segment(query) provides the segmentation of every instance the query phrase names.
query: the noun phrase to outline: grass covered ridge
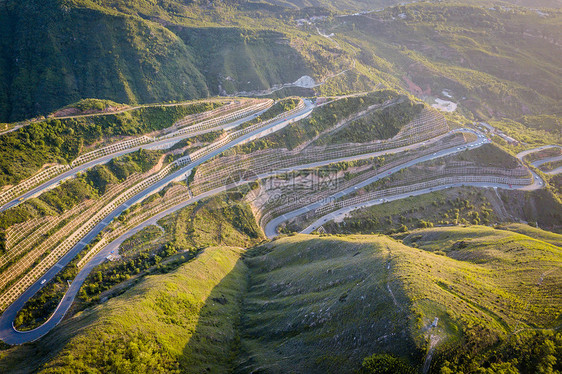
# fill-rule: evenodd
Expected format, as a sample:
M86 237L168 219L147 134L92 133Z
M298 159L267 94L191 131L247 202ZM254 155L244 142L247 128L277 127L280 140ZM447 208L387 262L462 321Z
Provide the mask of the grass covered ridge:
M414 363L421 359L423 353L418 350L408 330L408 316L406 295L397 287L395 276L385 268L391 251L400 244L387 238L375 237L320 238L312 236L298 235L277 240L263 247L251 251L246 262L251 271L249 291L244 303L242 345L239 372L251 372L259 369L268 372L276 372L280 366L288 372L312 373L331 372L351 372L359 367L363 358L375 352L390 352L407 358ZM392 296L386 289L389 284L395 292ZM400 301L393 303L393 295Z
M120 296L94 308L81 313L59 325L54 331L40 341L22 346L17 346L0 353L0 370L49 373L89 371L171 373L190 371L197 372L210 368L215 372L229 371L231 359L229 349L236 336L235 326L239 308L240 296L245 286L245 267L239 260L242 249L229 247L213 247L205 250L196 258L170 273L148 276L140 283ZM194 345L197 340L197 352L187 348L188 344Z
M510 231L474 226L470 228L449 228L427 229L402 234L403 242L384 236L315 236L299 235L282 238L246 252L232 247L210 247L196 258L167 274L151 275L123 294L67 320L47 337L38 342L4 351L0 368L7 371L23 364L16 359L25 353L38 355L25 364L41 365L45 361L44 372L58 372L63 369L78 371L105 368L157 372L183 371L248 372L259 368L262 372L277 372L280 364L285 370L296 372L349 372L360 368L363 358L375 353L389 353L402 358L415 368L421 368L429 349L436 348L431 373L447 367L455 372L493 365L511 366L522 370L539 362L557 370L561 363L544 361L543 352L529 356L527 351L539 347L547 340L553 342L553 349L562 351L562 341L553 329L561 324L562 249L544 241ZM46 345L55 343L56 357L40 356ZM533 230L535 236L546 236Z
M230 356L227 349L235 337L235 317L239 311L239 298L244 287L244 265L238 262L242 250L229 247L214 247L204 251L193 261L166 275L149 276L140 284L123 295L95 308L86 314L92 314L100 318L83 333L74 338L54 360L45 366L43 373L57 372L57 367L64 366L66 370L80 372L89 368L114 372L121 370L128 372L175 372L182 368L196 371L194 365L199 364L203 370L208 366L217 372L228 370ZM197 355L204 353L215 360L200 361L187 352L185 347L201 334L202 325L208 326L203 335L208 337L199 342ZM76 318L87 318L87 315Z

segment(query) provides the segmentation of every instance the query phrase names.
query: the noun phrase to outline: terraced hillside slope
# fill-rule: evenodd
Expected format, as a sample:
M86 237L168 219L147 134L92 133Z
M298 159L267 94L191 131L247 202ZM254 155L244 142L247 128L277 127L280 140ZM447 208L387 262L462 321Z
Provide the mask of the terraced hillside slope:
M552 359L562 348L562 340L557 330L561 323L558 307L562 301L559 286L562 275L560 247L514 232L475 226L471 228L447 228L419 230L400 237L404 242L384 236L323 237L300 235L282 238L244 253L239 249L228 247L209 247L193 260L166 274L151 275L123 294L67 320L40 342L4 350L0 363L3 370L18 367L25 372L40 367L45 374L61 369L79 371L118 367L155 372L184 371L221 371L248 372L258 368L264 372L279 372L279 365L294 372L349 372L360 368L364 358L373 354L388 354L405 359L410 367L437 372L475 370L479 367L510 368L528 372L537 365L559 371L562 363ZM33 354L24 370L17 358Z
M102 287L88 280L94 267L119 248L121 238L177 210L228 190L229 194L250 204L267 236L273 238L278 232L332 230L325 215L357 203L365 203L381 197L407 198L402 193L429 194L432 187L453 188L465 183L478 187L522 190L505 192L506 199L529 191L543 194L543 202L539 205L535 196L525 199L541 216L516 211L528 207L518 203L510 212L499 210L493 216L489 205L482 203L478 210L463 212L463 217L452 217L458 198L449 210L428 221L415 221L420 228L432 224L447 224L514 222L524 219L554 230L560 226L559 204L540 177L507 152L491 144L482 131L469 128L452 128L439 111L393 90L379 90L374 92L336 97L321 97L311 100L294 97L276 100L236 98L127 108L118 113L89 114L45 121L43 127L33 124L2 135L13 140L38 129L78 133L78 139L88 138L88 153L82 148L70 165L53 165L64 169L25 188L18 189L44 172L9 189L0 195L4 203L0 216L1 240L1 298L4 314L2 336L13 344L27 339L12 328L12 319L17 329L32 329L47 320L70 281L77 280L68 290L72 295L45 326L39 336L53 328L70 307L84 281L90 288L85 298L94 298L100 291L121 282L130 264L110 270L116 281ZM367 226L353 223L348 227L364 232L388 232L398 220L401 232L412 225L401 216L386 219L369 217ZM60 285L55 287L48 283L47 289L58 289L55 297L45 297L43 286L49 280ZM120 141L113 133L138 134ZM172 251L166 249L157 255L170 256ZM321 223L308 230L309 225L322 219ZM42 155L30 149L28 155ZM284 199L296 195L302 199ZM541 209L552 203L548 211ZM103 274L96 282L104 282Z
M511 188L511 184L530 189L542 189L544 184L514 157L496 147L485 145L490 142L480 130L468 128L452 128L439 111L406 95L387 89L360 94L304 100L297 97L281 99L219 99L126 108L117 113L97 113L52 119L29 125L1 135L7 146L3 151L8 157L21 158L20 152L35 162L23 163L29 168L17 167L17 162L6 160L5 179L14 180L45 161L46 153L61 154L67 143L75 144L74 153L66 152L70 164L44 164L41 172L2 192L0 223L6 234L4 265L15 269L2 287L17 279L75 229L78 233L67 240L60 254L66 253L90 229L101 221L104 227L112 221L102 219L116 209L131 211L131 203L124 200L157 183L156 188L166 188L166 208L184 199L218 193L231 182L249 183L261 179L258 192L265 192L263 201L254 201L254 208L260 211L260 222L264 228L268 220L299 206L276 206L271 197L278 187L283 191L291 187L291 178L278 177L272 188L267 187L271 176L295 169L317 174L319 167L328 167L317 178L335 177L347 195L375 189L374 181L393 187L405 182L424 182L436 176L490 177L479 182L497 183L487 187ZM27 257L23 265L13 263L26 255L33 246L24 233L43 235L62 228L66 224L70 225ZM245 170L252 172L254 180L238 180L236 174L243 176ZM315 198L330 191L325 189L311 194ZM168 184L181 182L173 188L167 194ZM134 219L147 218L148 209ZM18 152L9 151L11 145L17 145ZM75 105L80 106L96 102L86 101ZM29 235L37 244L39 237ZM400 170L400 176L388 176ZM460 123L449 121L456 127Z
M561 152L562 54L560 0L450 1L401 3L394 0L232 0L214 1L0 0L0 123L0 146L0 372L321 373L557 373L562 371L562 222Z
M45 276L50 280L60 269L70 266L75 270L91 264L92 257L107 244L136 226L157 215L165 215L217 193L194 197L187 184L194 168L239 143L284 126L308 115L312 111L310 102L299 99L283 99L275 103L268 98L253 105L224 112L222 107L210 118L204 113L191 114L166 129L171 131L157 138L140 137L147 141L141 145L125 141L92 151L84 156L96 153L92 159L73 168L65 165L67 170L61 174L41 180L38 187L28 186L28 191L14 199L14 189L19 189L20 183L0 196L9 203L2 205L2 227L13 226L2 232L2 270L4 274L1 285L5 290L3 300L6 306L11 303L35 283L38 292L48 279L38 279ZM56 198L44 205L24 202L28 198L46 193L56 187L63 195L63 201ZM149 148L164 149L165 153L144 151L144 144ZM74 196L73 189L85 189L81 196ZM64 214L53 216L48 205ZM73 298L66 298L66 307L70 308ZM61 181L69 178L74 179L57 187ZM133 212L134 217L130 219L124 218ZM59 307L60 319L65 315ZM140 164L131 163L134 157ZM100 234L95 243L89 243ZM51 323L57 324L59 320L53 319ZM103 262L105 257L100 254L99 258ZM80 286L75 287L75 296ZM103 165L109 161L109 168ZM197 120L191 122L193 115ZM105 230L111 224L115 226ZM112 237L103 239L108 234ZM80 172L87 170L85 175Z
M403 199L375 205L359 207L355 210L339 215L335 220L322 224L322 229L330 233L388 233L394 230L442 225L477 224L493 225L503 222L521 221L548 230L559 232L562 226L561 204L555 194L550 191L540 190L524 192L493 188L480 188L468 185L446 190L429 189L426 194L419 196L408 196ZM463 173L485 175L510 175L514 177L512 184L519 178L529 178L529 172L511 155L495 145L488 144L476 149L468 150L451 157L433 160L409 167L356 191L354 198L358 199L363 195L394 187L407 187L422 181L430 182L435 179L447 176L461 177ZM289 223L287 231L301 231L311 222L301 218Z

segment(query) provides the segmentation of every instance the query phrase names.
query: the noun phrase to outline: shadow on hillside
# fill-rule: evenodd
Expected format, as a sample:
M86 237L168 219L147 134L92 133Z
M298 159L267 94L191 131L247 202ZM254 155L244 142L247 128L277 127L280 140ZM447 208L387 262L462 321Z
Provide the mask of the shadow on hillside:
M369 272L354 277L342 287L330 287L328 296L322 300L317 297L318 291L313 281L322 273L334 274L322 266L299 281L310 284L310 289L303 290L294 285L300 280L288 277L293 286L288 289L277 283L277 269L271 274L248 259L238 261L234 268L212 291L201 311L198 324L179 361L182 373L258 372L263 373L331 373L352 372L359 368L363 359L374 353L392 353L420 363L421 355L410 336L408 312L394 308L386 290L379 284L371 281ZM307 310L320 310L323 305L333 305L331 318L314 320ZM371 284L365 287L356 287L363 282ZM342 288L349 291L342 298ZM373 271L383 270L376 267ZM340 278L333 280L341 282Z
M170 26L169 29L182 39L184 43L197 53L196 65L204 73L209 87L219 87L229 92L240 92L249 94L255 91L266 90L261 94L274 93L267 90L275 84L279 85L294 82L304 75L312 74L307 61L301 53L290 44L285 34L274 31L253 31L249 34L246 30L234 27L230 28L218 27L183 27Z
M242 302L247 286L248 269L243 261L239 259L232 270L214 287L200 311L198 323L191 338L184 348L183 353L179 360L181 372L186 373L222 373L232 371L239 345L239 337L238 333Z

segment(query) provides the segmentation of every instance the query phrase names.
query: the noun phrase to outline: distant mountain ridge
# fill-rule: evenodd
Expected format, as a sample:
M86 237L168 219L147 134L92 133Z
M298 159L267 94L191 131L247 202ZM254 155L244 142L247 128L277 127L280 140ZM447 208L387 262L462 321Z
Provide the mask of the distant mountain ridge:
M372 10L378 8L401 4L415 3L417 1L382 0L346 0L342 1L336 0L264 0L269 3L282 6L290 6L299 8L308 7L323 7L341 10ZM447 2L453 3L481 5L487 4L491 5L498 4L510 4L534 8L558 8L562 7L562 0L506 0L500 1L478 0L455 0Z
M316 94L335 94L371 90L379 84L423 96L430 85L434 94L445 89L453 89L453 96L466 97L465 105L480 117L506 116L515 119L524 114L550 114L560 101L560 72L555 61L560 61L557 35L562 17L560 10L538 10L493 6L492 2L466 1L479 6L420 3L388 8L380 12L348 17L336 17L337 13L349 13L390 5L397 2L269 0L262 2L232 0L220 3L165 1L92 1L88 0L26 1L4 0L0 7L0 122L13 122L48 113L84 98L106 99L127 104L162 102L224 95L269 93L282 96L296 93L293 89L271 90L309 75L317 82ZM512 48L514 40L519 40L517 49Z

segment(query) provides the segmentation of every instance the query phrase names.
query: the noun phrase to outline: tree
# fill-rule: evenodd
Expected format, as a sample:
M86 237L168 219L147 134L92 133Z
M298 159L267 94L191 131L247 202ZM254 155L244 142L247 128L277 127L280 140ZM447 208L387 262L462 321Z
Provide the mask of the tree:
M403 359L387 354L375 354L364 359L360 373L365 374L413 374L417 371Z

